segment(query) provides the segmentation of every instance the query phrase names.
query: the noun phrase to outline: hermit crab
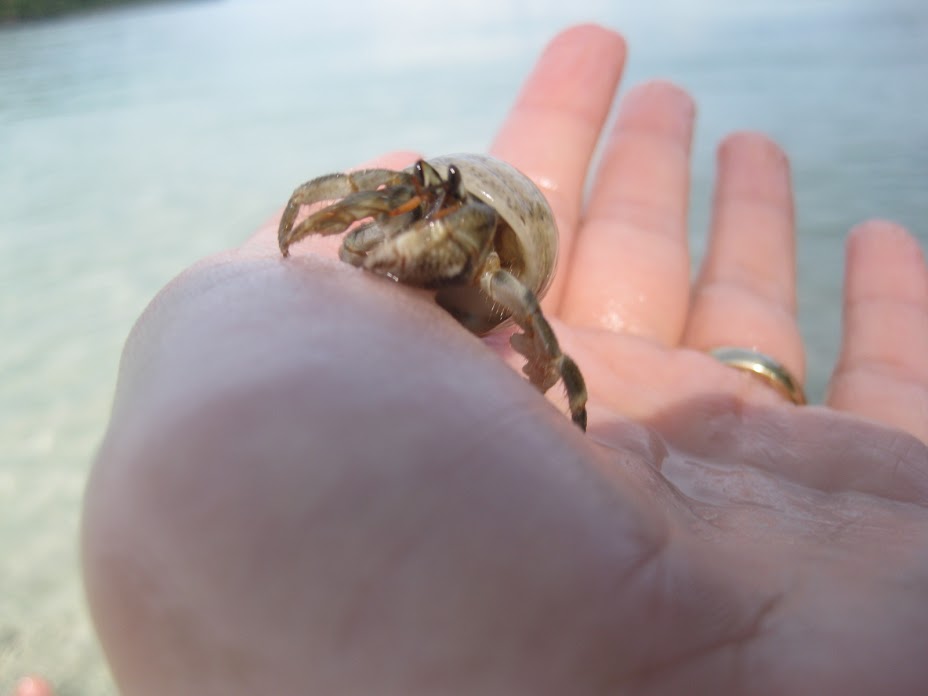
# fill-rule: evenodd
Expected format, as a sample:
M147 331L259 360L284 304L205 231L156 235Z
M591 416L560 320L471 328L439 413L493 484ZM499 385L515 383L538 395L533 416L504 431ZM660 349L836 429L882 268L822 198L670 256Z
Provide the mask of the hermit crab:
M572 421L585 430L587 395L584 380L575 362L563 352L538 303L552 280L557 254L557 228L545 197L525 175L506 163L487 156L462 154L421 160L405 170L371 169L321 176L299 186L291 196L280 221L278 239L281 252L286 257L292 244L310 235L335 235L349 230L338 253L343 261L411 286L436 289L436 301L469 330L480 336L513 320L523 330L510 338L511 346L528 360L522 371L543 394L560 379L566 389ZM297 222L302 207L329 201L333 202Z

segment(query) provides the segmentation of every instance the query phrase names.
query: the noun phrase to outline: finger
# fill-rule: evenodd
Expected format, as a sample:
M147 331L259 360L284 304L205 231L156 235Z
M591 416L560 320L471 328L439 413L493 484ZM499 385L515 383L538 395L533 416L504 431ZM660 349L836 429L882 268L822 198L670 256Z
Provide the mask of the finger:
M689 263L686 237L690 152L695 110L692 99L681 89L668 83L656 82L637 87L624 98L600 166L573 256L562 306L562 316L573 323L616 330L654 338L665 344L677 345L684 325L689 293Z
M905 430L928 442L928 327L928 270L918 242L902 228L887 222L873 221L861 225L853 230L848 240L844 297L844 332L840 356L827 395L829 405Z
M13 696L53 696L53 691L50 685L44 679L37 677L25 677L17 683Z
M780 148L766 137L755 133L740 133L729 137L721 145L718 155L718 170L708 250L695 288L683 344L701 351L723 346L733 346L760 351L778 361L801 383L804 375L803 347L796 318L795 241L794 205L788 160Z
M566 30L553 39L543 53L506 119L491 149L492 154L512 164L533 179L549 200L560 232L560 256L562 260L570 258L573 236L579 216L585 178L593 151L606 118L624 65L625 43L618 34L594 25L583 25ZM546 304L558 304L565 277L563 271L557 277L548 293Z
M286 199L284 199L280 210L257 231L250 236L240 247L240 251L251 255L276 256L280 253L277 238L279 219ZM408 151L397 151L386 154L364 163L352 169L378 168L403 169L422 157L419 153ZM338 258L338 248L341 243L341 236L324 237L320 236L313 236L300 242L299 250L301 255L310 253L331 258ZM304 180L308 180L316 176L325 174L328 172L309 172ZM294 188L303 182L294 182Z

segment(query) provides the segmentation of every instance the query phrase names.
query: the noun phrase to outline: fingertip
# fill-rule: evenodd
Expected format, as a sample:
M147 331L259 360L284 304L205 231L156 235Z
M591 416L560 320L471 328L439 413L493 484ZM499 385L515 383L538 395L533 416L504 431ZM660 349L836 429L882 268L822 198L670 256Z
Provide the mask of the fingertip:
M589 22L571 26L555 35L547 45L546 52L555 49L559 49L562 44L574 45L578 44L585 45L594 45L598 47L606 47L617 55L624 56L627 51L627 43L624 37L616 31L597 23Z
M546 45L517 97L510 120L515 117L521 130L533 126L537 120L537 114L529 113L524 121L518 112L528 107L531 111L541 109L569 115L581 121L591 123L597 135L612 99L625 64L626 46L624 38L615 32L595 24L584 24L571 27L555 35ZM504 148L508 138L504 137L500 139ZM564 137L563 133L550 135Z
M888 299L928 306L928 269L920 242L904 226L889 220L875 218L861 223L851 229L846 242L846 275L845 286L847 300L851 302L870 299Z
M685 89L671 81L663 79L655 79L636 85L629 90L623 99L616 126L616 136L629 131L663 135L676 142L683 145L684 151L689 152L696 113L696 102Z
M17 684L12 696L53 696L53 692L51 686L43 678L31 676L21 679Z
M627 109L637 104L639 100L645 100L651 102L658 100L676 105L690 117L696 112L696 102L685 88L669 79L657 78L640 83L629 89L623 101L623 108Z
M761 206L774 208L791 219L794 206L789 158L777 142L767 135L756 131L739 131L728 135L720 143L717 152L718 177L716 184L716 203L722 200L737 201L748 199Z
M905 227L898 223L892 220L881 218L872 218L855 225L850 232L850 236L854 237L862 235L868 235L872 234L910 237L911 236Z
M907 255L911 254L923 259L923 253L919 241L903 226L891 220L879 218L873 218L860 223L852 228L848 235L847 242L848 250L859 253L864 253L875 248L893 248Z
M768 134L762 131L746 129L747 130L736 130L729 133L720 140L719 150L726 150L732 147L741 147L746 146L779 153L784 152L777 142Z
M730 133L721 140L717 152L717 158L720 164L725 163L737 158L750 158L753 162L772 163L784 166L789 166L788 157L783 149L775 140L765 133L757 131L744 130Z

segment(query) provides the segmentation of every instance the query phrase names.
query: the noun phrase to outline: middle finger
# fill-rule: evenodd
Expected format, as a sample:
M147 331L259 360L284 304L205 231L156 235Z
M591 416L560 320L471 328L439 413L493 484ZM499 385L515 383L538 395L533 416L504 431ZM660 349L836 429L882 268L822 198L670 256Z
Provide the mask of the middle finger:
M644 336L668 345L676 345L685 321L689 289L689 264L686 231L690 154L695 108L689 96L682 89L665 82L652 82L636 88L624 98L592 190L583 225L570 264L569 281L561 308L563 317L571 323Z

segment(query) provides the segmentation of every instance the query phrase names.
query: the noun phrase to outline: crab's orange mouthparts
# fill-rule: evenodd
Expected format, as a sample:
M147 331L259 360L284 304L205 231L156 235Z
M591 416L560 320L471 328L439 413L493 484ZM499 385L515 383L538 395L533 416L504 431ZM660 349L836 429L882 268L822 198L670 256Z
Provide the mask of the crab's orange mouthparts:
M422 202L421 196L415 196L402 205L392 210L389 214L391 217L409 212L416 209Z

